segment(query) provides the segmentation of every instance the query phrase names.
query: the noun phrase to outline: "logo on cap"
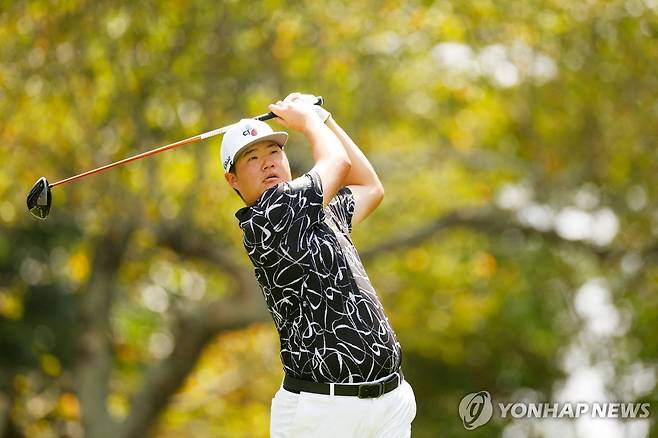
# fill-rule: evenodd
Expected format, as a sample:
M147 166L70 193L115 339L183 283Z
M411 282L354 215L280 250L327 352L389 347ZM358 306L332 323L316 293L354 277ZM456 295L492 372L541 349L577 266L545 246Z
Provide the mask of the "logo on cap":
M253 136L257 136L258 133L256 129L251 127L251 126L248 125L244 128L246 128L242 133L243 136L247 136L249 135Z
M228 157L224 162L224 168L227 169L229 168L229 164L231 163L231 157Z

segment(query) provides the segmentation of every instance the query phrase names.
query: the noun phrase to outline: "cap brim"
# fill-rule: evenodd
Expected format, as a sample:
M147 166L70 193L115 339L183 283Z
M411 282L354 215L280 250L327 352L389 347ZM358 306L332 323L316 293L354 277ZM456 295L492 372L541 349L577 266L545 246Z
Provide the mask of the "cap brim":
M289 135L285 132L279 131L281 132L275 132L271 134L265 135L261 137L257 137L253 140L246 144L242 147L235 153L233 161L233 165L235 164L248 147L254 144L266 141L272 141L278 144L283 148L286 143Z

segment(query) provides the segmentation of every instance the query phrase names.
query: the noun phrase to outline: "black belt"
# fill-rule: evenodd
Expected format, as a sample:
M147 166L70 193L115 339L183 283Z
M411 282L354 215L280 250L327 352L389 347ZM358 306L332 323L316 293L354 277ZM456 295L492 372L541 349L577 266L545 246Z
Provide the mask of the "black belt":
M334 395L347 396L356 396L360 398L376 398L397 388L403 379L402 371L394 374L388 379L384 381L376 383L348 384L333 384L334 388ZM331 394L331 385L327 383L321 383L298 379L285 375L283 383L283 388L293 393L308 392L327 395Z

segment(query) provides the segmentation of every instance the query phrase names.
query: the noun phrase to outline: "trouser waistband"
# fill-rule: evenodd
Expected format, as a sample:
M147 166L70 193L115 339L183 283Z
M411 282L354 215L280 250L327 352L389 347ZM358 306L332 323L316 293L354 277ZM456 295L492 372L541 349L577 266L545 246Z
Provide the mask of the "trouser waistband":
M356 396L360 398L376 398L395 389L400 385L404 378L402 372L398 371L385 380L380 382L374 383L348 384L314 382L295 378L287 375L284 377L283 388L293 393L307 392L330 395L351 396Z

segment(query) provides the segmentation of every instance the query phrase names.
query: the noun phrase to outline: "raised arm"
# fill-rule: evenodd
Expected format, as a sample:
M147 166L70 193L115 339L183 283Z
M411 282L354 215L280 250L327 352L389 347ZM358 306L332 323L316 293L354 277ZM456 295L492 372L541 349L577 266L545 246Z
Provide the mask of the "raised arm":
M327 125L326 126L312 108L308 105L300 102L288 101L280 101L275 104L270 105L269 109L279 117L275 120L284 126L304 134L311 144L313 156L315 164L312 170L316 171L322 181L323 191L323 204L327 205L344 184L344 180L350 171L351 163L349 156L345 149L341 146L341 141Z
M355 198L355 210L352 219L352 223L356 224L364 220L381 202L384 196L384 188L375 171L367 158L356 144L330 115L326 122L326 126L336 135L347 154L351 162L351 168L342 183L343 186L348 186L352 192Z

